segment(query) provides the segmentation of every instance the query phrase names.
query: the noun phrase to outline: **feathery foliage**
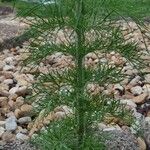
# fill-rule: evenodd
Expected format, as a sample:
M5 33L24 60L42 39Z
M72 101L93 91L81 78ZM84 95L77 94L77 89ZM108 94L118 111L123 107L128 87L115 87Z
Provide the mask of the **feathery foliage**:
M35 141L38 146L43 150L69 150L73 149L88 150L105 149L104 140L104 136L96 137L92 129L93 124L101 122L108 115L117 117L123 120L124 123L130 125L133 120L132 113L126 110L124 106L120 105L119 101L114 99L113 95L108 96L101 92L96 93L98 94L93 95L86 90L87 85L90 83L94 83L102 87L110 84L117 83L123 79L122 66L118 65L119 66L110 65L108 62L102 63L98 60L96 67L90 67L85 65L86 56L92 52L99 56L95 51L99 52L106 55L114 52L125 58L127 62L139 67L141 62L140 57L137 52L138 47L136 43L127 42L124 38L121 27L117 25L115 20L112 20L112 16L117 12L116 8L109 7L110 2L114 1L96 0L59 0L51 5L45 5L41 4L34 7L27 12L21 14L23 15L30 14L34 14L35 18L27 18L28 22L31 26L30 31L33 37L30 47L30 54L29 58L25 60L24 64L33 64L40 65L41 62L45 62L48 56L56 52L62 52L66 55L71 55L73 58L74 64L72 68L62 70L64 71L56 70L55 72L51 71L47 73L41 73L36 76L38 80L33 86L34 92L35 94L33 98L35 100L37 96L42 95L41 100L36 100L37 106L36 111L41 112L44 108L45 112L45 116L59 105L67 105L73 109L73 113L71 117L64 118L63 120L52 122L46 127L46 131L39 134ZM42 14L47 13L45 18L41 15L35 13L38 8L40 8ZM64 37L59 39L59 32ZM64 91L63 86L68 89Z

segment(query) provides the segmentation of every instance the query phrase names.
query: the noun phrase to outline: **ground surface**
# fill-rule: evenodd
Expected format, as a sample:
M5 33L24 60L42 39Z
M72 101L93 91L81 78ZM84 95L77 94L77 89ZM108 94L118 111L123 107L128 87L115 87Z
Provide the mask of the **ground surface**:
M31 93L27 89L34 81L34 77L33 73L37 71L39 72L46 73L48 69L54 69L56 68L60 70L66 67L71 67L66 63L66 59L71 65L72 61L72 56L66 56L61 53L57 53L52 56L50 56L44 66L40 66L37 70L32 68L27 68L20 70L22 66L21 60L27 57L23 52L25 51L28 44L28 42L24 42L21 47L13 47L6 49L4 47L0 50L4 50L0 54L0 140L1 148L5 150L34 150L35 148L27 142L21 142L17 140L25 141L29 139L29 135L30 133L34 134L38 127L40 131L38 124L35 129L29 127L33 117L31 111L33 107L32 104L25 101L25 97ZM129 128L127 126L121 127L117 126L105 126L105 130L109 131L116 130L120 130L115 134L120 141L121 144L125 139L124 145L120 145L127 150L138 150L137 142L142 148L139 150L145 150L145 142L147 145L147 150L150 145L150 133L149 129L150 125L150 84L150 72L149 65L147 68L143 68L143 72L145 72L149 75L144 76L144 79L140 77L137 70L128 64L124 63L122 59L119 55L113 53L107 58L105 58L105 61L110 61L116 64L120 63L124 65L124 71L128 77L122 83L115 85L111 85L107 88L105 87L101 88L106 92L113 92L116 98L121 100L129 105L135 112L135 117L143 122L147 122L149 125L142 124L144 135L144 140L137 140L136 137L131 138L131 131L129 135L124 133L124 136L120 136L123 132L119 133L125 128ZM11 39L19 35L24 29L25 25L18 20L12 20L12 15L7 16L1 16L0 21L0 32L1 42ZM137 30L134 34L133 39L137 41L141 48L142 48L140 52L146 63L149 64L150 61L150 57L146 50L142 40L141 34ZM98 58L93 54L88 54L86 61L87 66L94 66L97 59L104 63L104 58ZM118 141L109 141L106 143L110 144L110 149L116 145L119 147L118 143L114 145L113 144ZM54 115L59 118L59 114L64 115L64 113L61 109L57 109L60 110ZM95 85L91 85L90 90L95 92L97 87ZM135 22L130 22L131 28L136 28ZM150 51L150 41L146 39L147 46ZM121 23L126 27L125 23L122 20ZM129 142L135 139L135 142ZM69 110L65 107L66 110ZM14 138L16 141L14 142ZM121 138L120 140L119 135Z

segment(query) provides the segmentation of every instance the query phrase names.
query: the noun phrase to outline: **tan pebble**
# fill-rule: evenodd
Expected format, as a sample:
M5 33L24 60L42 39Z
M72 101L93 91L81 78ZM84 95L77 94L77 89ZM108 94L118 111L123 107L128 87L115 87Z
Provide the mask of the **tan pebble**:
M9 99L8 104L12 109L14 106L14 101L10 100Z
M0 121L0 127L5 127L5 125L6 121Z
M10 132L6 131L7 132L3 133L2 138L3 141L10 142L15 140L15 135Z
M32 115L30 114L33 108L31 105L25 104L23 106L22 104L20 111L21 109L21 115L23 116Z
M5 107L7 105L8 99L7 97L0 97L0 107Z
M10 89L9 92L11 94L16 94L17 90L18 92L18 87L14 87Z
M8 113L10 111L8 106L4 107L6 108L0 108L0 111L2 115L6 115L6 113Z
M9 71L4 71L2 72L3 76L5 76L6 79L12 79L13 77L13 72Z
M15 104L15 108L17 108L21 107L24 103L24 98L22 97L18 97L16 100L14 106Z
M0 91L4 91L4 90L8 91L9 90L9 86L7 84L1 83L0 86Z
M146 146L145 142L142 138L138 137L137 139L139 146L140 150L146 150Z
M32 122L30 122L27 127L28 130L31 130L33 126L34 123Z
M7 97L11 94L6 90L2 90L4 91L0 91L0 95L6 97Z
M2 82L7 85L13 84L13 80L11 79L7 79Z
M15 109L14 113L16 118L19 118L21 115L21 110L19 109Z
M22 75L19 74L15 75L15 77L16 81L17 79L18 85L23 86L28 86L28 84L29 84L27 80L27 76L24 74L20 74Z
M11 48L10 51L13 52L17 52L17 49L15 48Z
M150 117L150 109L147 114L147 117Z
M135 97L132 99L135 103L139 104L144 103L146 99L148 96L148 95L144 93L140 95Z
M8 118L14 116L15 116L14 112L10 111L5 115L8 117Z
M5 77L4 76L0 76L0 82L2 83L5 79Z
M21 86L23 87L19 87L16 92L16 94L20 96L24 96L27 92L27 86Z
M58 120L61 119L65 118L66 117L66 113L61 111L60 112L56 112L54 115L54 119Z
M16 101L16 100L18 96L17 94L10 94L8 98L10 99L8 100L11 100Z

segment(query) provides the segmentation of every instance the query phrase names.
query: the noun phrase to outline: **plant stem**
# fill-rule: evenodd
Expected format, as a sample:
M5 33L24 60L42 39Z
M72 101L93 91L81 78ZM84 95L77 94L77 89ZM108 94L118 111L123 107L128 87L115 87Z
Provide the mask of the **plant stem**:
M84 15L84 5L83 0L78 0L77 3L77 9L76 14L77 24L76 28L77 40L76 52L77 66L77 93L76 91L77 96L76 99L77 97L78 108L77 106L78 120L78 149L82 149L83 144L84 140L85 127L84 122L84 98L82 97L84 90L84 77L83 66L82 62L84 55L84 44L85 40L84 35Z

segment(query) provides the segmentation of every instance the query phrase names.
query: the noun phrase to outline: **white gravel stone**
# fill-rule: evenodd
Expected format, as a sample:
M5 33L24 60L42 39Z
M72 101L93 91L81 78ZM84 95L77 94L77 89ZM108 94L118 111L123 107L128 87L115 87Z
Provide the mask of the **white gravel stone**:
M4 59L4 62L8 65L16 65L16 59L13 57L8 57Z
M145 122L149 124L150 124L150 117L145 117Z
M26 141L24 140L28 140L30 138L26 135L21 133L17 133L16 138L16 139Z
M115 84L114 87L115 90L123 91L124 89L124 87L123 86L119 84Z
M29 124L27 123L31 122L31 117L23 117L19 119L18 118L18 123L21 124Z
M16 122L17 120L15 116L10 116L10 117L6 119L6 122L5 127L7 131L15 131L17 128L17 123Z
M102 130L105 131L110 131L117 130L121 130L121 129L117 124L116 126L108 127Z
M8 85L11 84L13 84L13 80L11 79L7 79L2 82Z
M9 92L10 94L14 94L18 91L19 87L14 87L10 89Z
M132 108L136 108L137 106L132 100L128 99L122 99L124 100L120 100L121 105L122 104L126 104L127 106L131 106Z
M10 65L5 65L3 68L4 71L12 71L16 68L14 66Z
M139 95L142 94L143 90L141 86L136 86L131 88L131 93L135 95Z
M150 74L147 74L144 76L145 80L146 83L150 83Z
M5 132L5 128L1 127L0 128L0 138L1 138L3 133Z
M136 76L135 78L130 81L130 84L133 86L137 85L140 81L141 77L140 76Z
M0 121L0 127L5 127L5 123L7 122L3 121Z

